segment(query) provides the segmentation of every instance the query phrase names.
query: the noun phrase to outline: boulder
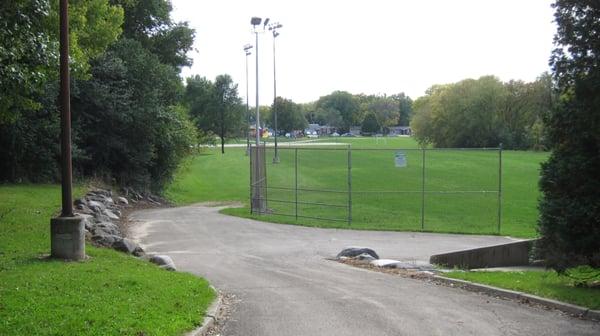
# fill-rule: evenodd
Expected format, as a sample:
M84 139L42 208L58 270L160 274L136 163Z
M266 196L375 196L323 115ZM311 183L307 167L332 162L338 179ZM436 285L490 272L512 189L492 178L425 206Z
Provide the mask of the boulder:
M84 224L85 229L89 231L95 226L96 222L94 219L93 215L77 213L78 216L81 217Z
M123 239L117 240L112 244L112 248L116 250L130 254L133 254L139 246L134 242L129 239L125 238L121 238Z
M104 232L110 234L116 235L120 235L120 231L118 227L118 226L111 222L101 222L97 224L96 224L93 229L94 232Z
M86 200L83 198L79 198L74 201L74 205L78 206L81 205L86 206L87 204Z
M136 245L136 249L134 250L133 255L137 257L143 257L145 254L145 250L144 252L143 248L138 245Z
M108 209L105 209L101 212L110 219L113 220L119 220L119 216L118 216L112 211Z
M161 268L172 271L176 271L175 265L173 261L169 256L165 255L154 255L149 258L149 261L156 264Z
M101 202L94 200L89 200L87 206L92 210L97 213L101 212L106 209L106 206Z
M110 222L110 217L109 219L106 215L97 212L93 214L93 215L97 222Z
M364 253L357 256L356 255L356 259L363 261L368 262L375 260L377 260L372 255L365 253Z
M126 205L130 204L129 203L128 200L124 197L118 197L116 201L117 204Z
M112 234L104 233L94 233L91 239L92 241L98 245L109 247L111 247L114 242L122 238L120 237Z
M356 257L363 254L367 254L371 256L375 259L379 259L379 257L375 251L369 248L359 247L348 247L344 249L335 257L339 259L342 257L352 257L350 258Z
M370 264L375 266L387 268L397 268L396 265L401 262L397 260L387 259L377 259L379 260L374 260L370 262Z

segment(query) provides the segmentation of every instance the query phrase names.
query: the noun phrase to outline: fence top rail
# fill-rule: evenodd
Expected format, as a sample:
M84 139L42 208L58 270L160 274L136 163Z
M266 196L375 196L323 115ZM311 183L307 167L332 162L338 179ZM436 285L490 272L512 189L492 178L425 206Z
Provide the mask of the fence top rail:
M312 150L337 151L349 151L347 150L356 151L424 151L422 150L429 151L498 151L502 149L499 147L491 147L469 148L365 148L363 147L359 148L355 148L350 146L342 147L328 147L329 145L322 146L312 146L292 147L288 146L284 147L278 147L278 150L301 150L308 151ZM274 149L274 147L268 147L268 149Z

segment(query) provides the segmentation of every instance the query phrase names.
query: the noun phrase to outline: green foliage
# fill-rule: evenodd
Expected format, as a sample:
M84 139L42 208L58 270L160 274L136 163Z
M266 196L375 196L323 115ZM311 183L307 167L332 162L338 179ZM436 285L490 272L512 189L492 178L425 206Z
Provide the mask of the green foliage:
M410 123L417 140L422 143L431 143L438 147L495 147L502 142L506 148L517 149L533 148L543 148L545 141L541 121L554 104L554 98L551 93L552 83L547 75L543 75L533 83L514 81L503 83L493 76L485 76L476 80L468 79L452 84L432 86L425 96L419 98L414 104L415 115Z
M399 110L398 123L399 126L409 126L409 124L413 114L412 106L413 102L411 98L403 93L399 93L391 96L391 98L397 102Z
M196 327L215 295L205 280L190 274L179 272L167 272L149 263L116 251L86 246L86 252L91 258L82 262L65 262L43 258L50 251L49 220L60 209L60 185L1 185L0 190L0 334L8 336L39 335L179 335ZM76 186L75 193L79 195L84 191Z
M183 91L177 72L171 66L160 63L157 56L145 50L137 41L122 39L106 53L92 63L92 78L87 81L76 81L73 100L74 122L79 145L84 153L83 157L77 163L85 175L103 174L114 177L119 184L159 190L168 181L178 162L196 141L196 133L187 118L186 111L176 106Z
M34 94L39 93L46 79L46 70L54 55L50 54L51 44L57 41L51 41L48 32L44 30L44 21L51 9L46 0L14 0L12 1L1 1L0 7L0 126L17 120L21 111L38 108L42 105L34 99Z
M362 123L361 128L361 132L364 133L372 134L377 133L379 132L381 128L378 121L376 116L375 113L371 112L366 115Z
M69 5L69 55L71 60L70 69L74 77L85 78L89 77L89 61L103 53L110 44L117 40L122 31L121 26L123 22L123 9L119 6L110 5L108 0L70 0ZM59 0L50 0L51 9L45 23L45 29L54 41L59 41ZM54 43L52 53L58 56L58 43ZM53 70L57 79L58 70L58 63L55 63Z
M348 131L352 125L360 124L362 120L359 114L360 113L359 104L356 98L350 93L343 91L336 91L328 95L319 98L315 105L315 108L326 110L334 110L338 112L342 120L341 125L339 126L342 131Z
M549 160L542 165L542 176L539 184L543 195L539 204L540 211L539 226L540 239L537 248L540 256L546 259L548 266L560 271L579 265L589 265L596 268L600 268L600 175L598 171L600 164L600 65L600 3L591 1L557 0L553 6L555 10L555 19L558 29L555 39L556 48L553 52L551 60L553 72L561 96L560 105L545 119L552 154Z
M193 61L186 55L192 48L195 35L195 31L188 27L187 22L173 22L170 16L172 10L172 6L170 0L111 0L112 3L121 5L124 10L124 16L123 33L124 37L136 40L140 42L144 48L158 56L161 63L167 64L175 67L190 66Z
M295 130L304 130L308 125L303 113L301 105L295 103L289 99L285 99L278 96L271 108L271 111L277 111L278 125L278 130L288 132ZM271 113L271 125L274 125L274 113Z
M224 145L225 139L231 136L241 134L241 130L245 119L245 109L239 96L238 97L237 86L229 75L220 75L216 77L214 83L203 77L196 75L187 79L187 84L185 89L184 100L197 127L203 134L216 134L221 138L222 152L224 152Z
M573 285L577 287L581 287L600 288L600 269L585 265L573 268L567 269L564 275L568 277L573 280Z

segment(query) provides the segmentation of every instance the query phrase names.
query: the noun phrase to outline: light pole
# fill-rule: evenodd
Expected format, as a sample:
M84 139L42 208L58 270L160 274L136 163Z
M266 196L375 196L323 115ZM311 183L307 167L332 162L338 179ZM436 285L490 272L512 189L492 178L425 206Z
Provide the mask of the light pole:
M276 62L275 41L276 37L280 34L276 31L283 26L279 22L269 25L269 30L272 31L273 37L273 61L274 93L273 106L275 135L273 164L276 164L280 162L278 154L278 146L277 139L278 135L277 112L276 97L277 99L276 88Z
M249 133L250 116L249 109L249 97L248 86L249 88L248 79L248 56L251 55L250 49L254 46L247 44L244 47L245 55L246 84L246 115L247 117L246 130L247 146L246 155L249 155L250 148Z
M253 26L253 30L255 34L255 45L256 49L255 53L256 65L256 122L256 146L258 147L260 144L260 122L259 99L259 52L258 35L259 31L257 30L256 26L261 24L262 19L259 17L251 17L251 25ZM269 18L266 18L263 24L263 30L269 22Z

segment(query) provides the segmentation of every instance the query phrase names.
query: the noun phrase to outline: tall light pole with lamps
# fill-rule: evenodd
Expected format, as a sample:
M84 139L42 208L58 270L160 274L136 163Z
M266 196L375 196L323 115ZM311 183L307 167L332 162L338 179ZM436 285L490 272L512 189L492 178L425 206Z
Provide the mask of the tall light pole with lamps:
M273 163L276 164L280 162L278 154L278 146L277 139L278 135L277 112L276 100L277 96L276 85L276 59L275 40L277 36L280 36L277 30L283 26L278 22L270 25L269 28L273 35L273 59L274 95L273 102L274 124L274 131L275 135L274 148L274 152Z
M248 76L248 56L251 55L250 48L251 50L253 46L247 43L244 47L245 54L246 68L245 67L246 73L246 115L247 117L246 130L247 146L246 155L249 155L250 148L249 133L250 116L249 109L249 94L248 89L249 91Z
M258 35L260 31L256 27L261 24L262 19L259 17L251 17L251 24L253 27L253 31L255 34L255 44L256 50L255 48L256 70L256 146L258 147L260 144L260 122L259 99L259 52ZM263 30L269 22L269 18L266 18L263 24Z

